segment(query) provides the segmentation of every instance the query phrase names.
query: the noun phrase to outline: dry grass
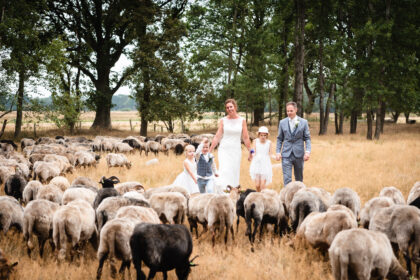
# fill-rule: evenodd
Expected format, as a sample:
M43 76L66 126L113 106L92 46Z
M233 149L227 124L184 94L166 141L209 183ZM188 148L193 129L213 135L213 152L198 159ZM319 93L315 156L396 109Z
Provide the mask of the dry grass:
M336 136L332 134L333 129L331 125L329 136L316 136L317 124L311 123L312 149L311 159L305 164L304 181L309 186L320 186L331 192L340 187L348 186L357 191L363 202L378 194L383 187L392 185L398 187L406 197L410 189L416 181L420 179L420 163L419 159L420 149L420 125L387 125L380 141L365 141L365 128L362 124L357 135ZM227 250L221 242L212 249L209 235L202 235L198 240L194 238L194 248L193 255L200 254L196 262L200 265L192 269L190 279L332 279L328 258L315 250L301 247L293 248L289 245L290 237L274 238L269 234L264 236L262 242L257 244L255 253L251 252L248 240L244 237L245 227L242 219L239 231L234 241L229 240ZM58 265L55 261L48 244L44 260L39 260L36 249L30 260L26 255L22 236L13 231L6 235L0 234L0 246L10 257L11 261L20 260L15 279L95 279L97 264L94 251L89 247L85 255L80 261ZM143 183L147 188L170 184L182 169L182 157L158 155L160 164L146 167L145 162L155 156L144 157L137 154L129 156L133 163L132 169L113 168L109 171L103 158L97 168L78 169L75 174L68 175L70 181L77 176L87 176L97 180L103 175L116 175L123 181L137 180ZM241 175L241 184L244 188L253 187L249 174L249 163L246 159L246 152L243 148ZM282 186L281 168L275 168L273 182L269 187L279 191ZM276 128L271 126L270 139L275 142ZM109 266L105 264L103 279L109 278ZM131 267L131 279L135 279L135 270ZM174 272L170 272L169 279L176 279ZM156 279L162 279L161 273Z

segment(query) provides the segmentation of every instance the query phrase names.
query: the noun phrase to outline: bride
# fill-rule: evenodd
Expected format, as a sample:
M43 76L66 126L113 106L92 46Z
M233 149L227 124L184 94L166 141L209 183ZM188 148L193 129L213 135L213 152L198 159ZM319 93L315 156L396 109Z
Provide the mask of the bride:
M220 119L217 132L212 142L209 152L212 152L220 141L220 145L218 149L219 173L219 184L223 189L228 185L235 187L239 185L240 170L241 158L242 154L241 149L241 137L243 140L245 145L250 152L251 150L251 144L249 138L246 122L243 118L238 115L237 110L237 102L233 99L227 99L225 102L225 108L228 115Z

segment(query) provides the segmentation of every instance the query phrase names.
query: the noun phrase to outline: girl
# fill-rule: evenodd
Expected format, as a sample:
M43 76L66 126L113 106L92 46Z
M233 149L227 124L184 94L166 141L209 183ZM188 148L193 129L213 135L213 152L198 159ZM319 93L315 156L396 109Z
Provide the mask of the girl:
M264 189L266 185L271 183L272 179L271 152L272 152L271 145L271 141L267 139L268 137L268 131L267 127L263 126L258 129L258 138L253 141L250 158L252 161L250 167L250 174L255 183L256 190L259 192Z
M200 192L197 183L197 167L194 156L195 156L195 148L191 145L187 145L185 148L185 152L186 158L183 163L184 168L183 172L179 174L172 185L177 186L185 187L190 194L196 193Z

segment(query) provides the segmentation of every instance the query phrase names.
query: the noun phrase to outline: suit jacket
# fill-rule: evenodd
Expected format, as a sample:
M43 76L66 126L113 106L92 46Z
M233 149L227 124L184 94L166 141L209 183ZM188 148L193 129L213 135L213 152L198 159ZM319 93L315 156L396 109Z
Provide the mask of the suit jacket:
M304 141L306 146L306 151L311 152L311 144L310 133L307 120L306 120L297 116L298 126L292 134L289 124L289 119L288 117L281 120L279 124L277 140L276 153L281 153L282 157L289 157L293 151L294 156L298 158L302 158L305 153Z

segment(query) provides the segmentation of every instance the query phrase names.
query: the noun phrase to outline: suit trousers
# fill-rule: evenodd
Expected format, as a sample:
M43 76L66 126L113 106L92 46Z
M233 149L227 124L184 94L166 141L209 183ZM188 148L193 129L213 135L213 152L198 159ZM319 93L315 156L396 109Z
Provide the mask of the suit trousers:
M197 181L198 186L200 191L200 193L214 193L214 179L212 178L208 179L198 178Z
M303 157L301 158L296 158L292 151L289 157L283 157L282 160L282 164L283 176L284 186L285 186L292 181L292 167L294 170L295 180L303 182L303 172L304 162Z

